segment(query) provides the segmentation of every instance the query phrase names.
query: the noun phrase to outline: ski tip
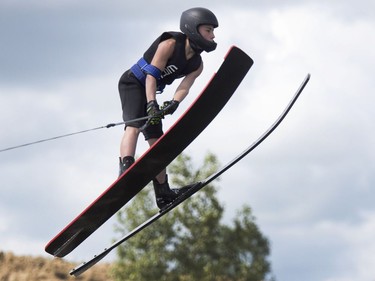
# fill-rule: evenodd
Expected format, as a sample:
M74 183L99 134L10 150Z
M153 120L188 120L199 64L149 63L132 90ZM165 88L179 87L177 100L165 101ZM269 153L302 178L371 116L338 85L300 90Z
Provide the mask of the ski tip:
M232 54L241 54L243 56L243 60L248 62L250 65L251 67L254 63L254 60L245 52L240 48L235 45L232 45L229 49L224 57L226 59Z
M299 91L302 91L309 81L311 76L310 72L309 74L308 72L301 86L301 90Z

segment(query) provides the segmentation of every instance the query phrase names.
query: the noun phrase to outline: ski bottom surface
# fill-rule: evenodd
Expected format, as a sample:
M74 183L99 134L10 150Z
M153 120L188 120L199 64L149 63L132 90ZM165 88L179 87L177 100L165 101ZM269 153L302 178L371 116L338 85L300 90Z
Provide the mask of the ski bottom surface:
M230 100L254 63L251 57L236 46L232 46L227 53L220 67L201 92L190 105L158 140L136 160L134 164L113 183L74 219L55 236L45 247L46 252L56 257L64 257L73 251L133 198L154 178L194 141L216 117ZM206 105L210 105L208 111Z
M79 276L101 260L106 256L114 249L157 220L169 212L204 187L220 176L256 148L260 144L276 129L286 116L300 95L310 79L310 74L307 75L295 94L292 98L289 103L281 114L277 119L261 136L239 155L218 171L207 178L205 180L188 185L189 189L175 200L146 221L115 242L109 247L104 249L100 254L96 255L90 260L81 264L77 267L70 271L70 275Z

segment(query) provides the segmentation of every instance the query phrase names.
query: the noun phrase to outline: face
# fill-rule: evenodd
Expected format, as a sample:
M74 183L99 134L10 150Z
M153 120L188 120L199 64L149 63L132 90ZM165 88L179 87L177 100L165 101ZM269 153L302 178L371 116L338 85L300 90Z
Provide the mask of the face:
M204 39L210 41L214 41L215 36L214 33L214 27L210 25L200 25L198 28L199 33L201 34Z

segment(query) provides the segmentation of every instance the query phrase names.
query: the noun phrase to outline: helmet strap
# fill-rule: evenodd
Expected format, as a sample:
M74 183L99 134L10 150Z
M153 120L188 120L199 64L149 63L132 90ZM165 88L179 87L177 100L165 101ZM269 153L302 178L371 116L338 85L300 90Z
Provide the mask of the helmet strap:
M195 53L200 54L203 52L203 49L198 46L194 41L189 38L189 43L191 48L193 49Z

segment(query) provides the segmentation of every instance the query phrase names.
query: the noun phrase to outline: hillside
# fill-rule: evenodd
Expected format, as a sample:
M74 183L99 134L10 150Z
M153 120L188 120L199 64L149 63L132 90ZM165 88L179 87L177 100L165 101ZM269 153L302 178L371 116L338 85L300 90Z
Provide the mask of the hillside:
M60 259L56 259L40 257L20 256L16 256L11 253L0 252L0 281L67 281L71 280L86 281L113 281L108 274L110 268L110 264L98 264L85 273L78 277L73 277L69 275L69 271L77 265Z

